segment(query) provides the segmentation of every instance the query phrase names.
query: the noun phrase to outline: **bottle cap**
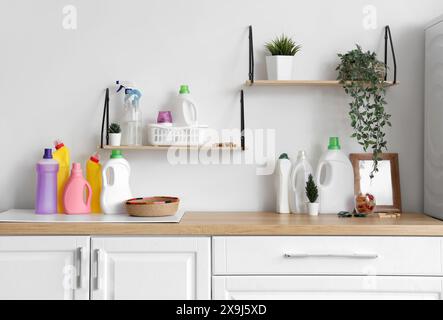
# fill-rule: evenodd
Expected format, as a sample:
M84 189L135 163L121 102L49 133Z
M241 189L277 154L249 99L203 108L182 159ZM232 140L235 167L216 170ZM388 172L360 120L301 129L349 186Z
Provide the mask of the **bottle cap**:
M114 159L119 159L123 158L123 154L122 154L121 150L112 150L111 157L109 158Z
M330 137L329 142L328 150L340 150L341 148L340 144L339 139L338 137Z
M97 153L93 155L90 157L90 160L96 163L99 163L100 159L100 155Z
M80 171L82 170L81 165L80 163L73 163L72 167L72 171Z
M54 140L54 144L57 151L58 150L62 148L63 146L64 148L64 145L62 141L60 140L56 140L55 142Z
M179 93L182 94L188 94L190 93L189 86L187 85L182 85L181 84Z
M289 158L288 154L284 153L279 157L279 160L289 160Z
M51 148L47 148L45 149L44 150L44 154L43 159L53 159L52 150Z

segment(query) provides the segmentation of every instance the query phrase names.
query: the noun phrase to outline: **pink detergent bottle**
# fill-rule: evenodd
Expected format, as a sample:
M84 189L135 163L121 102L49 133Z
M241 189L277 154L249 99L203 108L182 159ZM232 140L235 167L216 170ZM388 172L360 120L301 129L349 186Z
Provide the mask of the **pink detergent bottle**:
M57 161L53 159L52 153L52 149L45 149L44 158L38 162L36 166L37 176L37 183L35 205L35 212L38 214L52 214L57 213L57 173L59 169L59 165Z
M77 163L73 163L71 175L65 187L63 197L63 203L66 214L88 214L91 212L91 208L92 190L90 185L84 178L82 173L81 164ZM85 190L87 195L85 201Z

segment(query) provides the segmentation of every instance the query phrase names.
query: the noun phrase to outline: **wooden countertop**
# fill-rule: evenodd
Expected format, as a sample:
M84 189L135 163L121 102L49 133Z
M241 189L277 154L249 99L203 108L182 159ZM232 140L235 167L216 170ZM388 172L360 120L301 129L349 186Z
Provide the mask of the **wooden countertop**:
M305 215L280 215L268 212L243 213L239 212L222 213L210 212L188 212L179 224L107 223L0 223L0 235L184 235L207 236L241 236L246 235L269 236L406 236L443 236L443 222L421 214L403 214L399 219L381 219L377 216L366 218L339 218L335 215L327 216L312 217Z

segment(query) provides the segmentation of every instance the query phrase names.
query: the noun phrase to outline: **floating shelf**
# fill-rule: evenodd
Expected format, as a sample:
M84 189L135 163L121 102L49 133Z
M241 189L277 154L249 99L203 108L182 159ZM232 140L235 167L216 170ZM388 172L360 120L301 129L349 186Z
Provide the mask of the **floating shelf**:
M114 150L141 151L145 150L145 151L149 150L158 151L166 151L171 148L178 149L178 150L207 151L211 150L218 151L242 151L241 147L212 147L200 146L202 147L196 146L113 146L105 145L102 149L99 145L98 149L107 150Z
M251 80L247 80L245 84L248 86L323 86L340 87L343 85L339 81L335 80L255 80L252 82ZM388 87L393 86L398 84L398 82L394 83L393 81L385 81L383 86Z

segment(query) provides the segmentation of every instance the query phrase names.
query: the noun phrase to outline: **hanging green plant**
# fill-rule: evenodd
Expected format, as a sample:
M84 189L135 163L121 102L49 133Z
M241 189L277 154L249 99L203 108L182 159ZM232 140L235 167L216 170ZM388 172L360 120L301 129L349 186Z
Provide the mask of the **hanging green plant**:
M357 44L357 48L345 54L338 54L341 61L337 68L339 73L337 78L343 86L346 93L353 99L350 104L350 109L349 114L353 131L352 137L356 139L363 148L365 152L372 151L374 165L370 175L371 180L379 170L378 166L383 150L387 150L387 144L385 130L385 126L391 126L390 118L392 116L386 112L385 107L387 103L385 99L386 92L384 82L386 72L386 68L385 64L377 59L376 53L368 51L364 53L361 47Z

